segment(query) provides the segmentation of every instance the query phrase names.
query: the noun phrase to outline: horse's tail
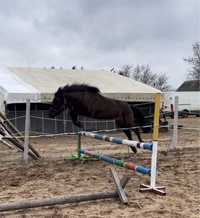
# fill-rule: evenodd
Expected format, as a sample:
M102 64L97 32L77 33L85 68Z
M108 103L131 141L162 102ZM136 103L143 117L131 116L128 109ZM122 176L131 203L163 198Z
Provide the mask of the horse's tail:
M146 124L144 115L142 111L141 112L141 108L140 110L139 107L131 105L131 108L133 112L134 118L138 126L141 126L139 127L143 130L145 128L143 128L145 125Z

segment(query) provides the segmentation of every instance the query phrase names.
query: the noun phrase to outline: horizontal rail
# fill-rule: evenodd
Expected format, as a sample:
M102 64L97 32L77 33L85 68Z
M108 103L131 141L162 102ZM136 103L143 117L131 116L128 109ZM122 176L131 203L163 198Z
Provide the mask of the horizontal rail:
M84 149L82 149L80 150L81 154L85 154L86 155L91 156L99 160L101 160L111 164L114 165L126 168L133 171L143 174L147 174L150 175L150 171L151 171L150 169L143 166L138 166L131 162L125 162L121 160L115 159L105 155L102 155L92 151Z
M152 151L153 144L151 143L146 143L130 140L117 138L115 137L110 137L106 135L99 134L90 132L80 132L80 135L88 137L94 138L98 140L103 140L109 142L111 142L117 144L122 144L135 147L142 149L148 150Z

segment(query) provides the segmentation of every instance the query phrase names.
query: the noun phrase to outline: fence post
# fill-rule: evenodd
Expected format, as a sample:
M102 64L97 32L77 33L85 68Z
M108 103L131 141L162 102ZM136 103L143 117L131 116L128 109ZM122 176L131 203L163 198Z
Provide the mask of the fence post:
M177 96L175 96L174 105L174 114L173 129L173 135L172 140L170 145L170 149L172 150L176 149L178 140L178 111L179 97Z
M25 131L24 146L23 159L26 165L28 162L28 157L29 145L29 141L30 125L30 99L27 99L26 102L26 112L25 127Z
M42 134L46 133L43 131L45 131L44 124L45 120L43 119L45 118L44 111L42 111Z

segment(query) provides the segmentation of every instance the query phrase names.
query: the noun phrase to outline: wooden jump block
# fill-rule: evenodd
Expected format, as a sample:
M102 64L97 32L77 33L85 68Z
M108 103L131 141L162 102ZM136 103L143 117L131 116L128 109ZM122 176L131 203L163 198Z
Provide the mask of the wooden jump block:
M1 139L2 142L3 140L5 145L7 141L14 145L15 146L21 151L24 151L24 141L23 137L24 137L14 125L0 112L0 125L1 131L0 133L4 133L3 135L1 134L3 136ZM40 158L41 157L39 153L35 150L31 144L29 144L29 150L28 155L31 157L36 160ZM19 138L15 136L19 136L21 138Z
M120 180L117 174L117 173L113 167L110 168L110 169L112 177L116 186L119 197L122 203L127 204L128 204L128 199L125 192L124 191L123 187L121 185Z

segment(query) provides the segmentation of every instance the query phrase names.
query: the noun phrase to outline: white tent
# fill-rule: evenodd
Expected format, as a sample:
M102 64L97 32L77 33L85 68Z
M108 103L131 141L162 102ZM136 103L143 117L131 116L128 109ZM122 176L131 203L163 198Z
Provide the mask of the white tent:
M17 103L24 103L28 97L32 102L43 103L50 102L56 90L60 87L74 83L83 83L95 86L99 88L103 95L109 97L129 102L138 101L153 101L154 97L156 93L160 93L160 91L147 85L109 71L101 70L75 70L57 69L35 68L0 68L0 105L2 110L3 102L6 102L6 104Z

